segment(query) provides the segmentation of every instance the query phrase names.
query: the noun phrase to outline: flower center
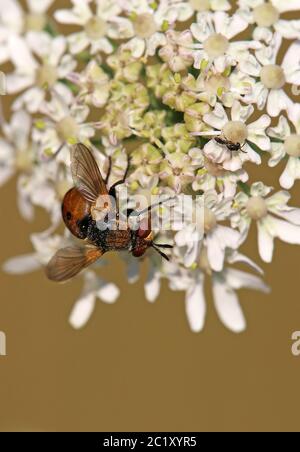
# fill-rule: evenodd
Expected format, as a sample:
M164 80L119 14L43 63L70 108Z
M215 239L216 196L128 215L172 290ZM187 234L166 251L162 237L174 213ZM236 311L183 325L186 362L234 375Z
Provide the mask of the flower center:
M150 13L146 13L144 14L138 15L134 18L133 23L134 30L137 37L143 38L145 39L151 37L157 30L157 26L155 21L153 15L149 14Z
M56 82L58 78L58 76L57 69L53 66L48 64L44 64L44 65L38 68L36 72L36 82L39 87L44 88L52 87Z
M218 94L221 90L228 91L230 88L230 83L228 79L219 74L215 74L217 75L213 75L206 80L205 83L205 91L206 91L211 94Z
M207 233L211 232L216 226L217 224L217 220L215 215L213 211L210 209L206 207L204 207L204 232Z
M36 13L31 13L26 16L25 21L25 25L26 31L39 31L37 32L43 31L47 23L47 18L45 15Z
M210 0L189 0L189 2L191 6L195 11L199 12L206 11L210 9Z
M234 143L238 143L243 144L246 140L248 136L248 132L247 127L243 122L239 121L231 121L226 124L222 130L222 135L228 140Z
M73 118L69 116L63 119L57 124L56 129L57 133L59 137L62 141L66 141L73 138L77 138L78 132L79 127L74 118Z
M106 35L107 27L107 23L99 17L92 17L87 23L85 26L85 31L89 39L93 40L97 40L102 38Z
M258 6L254 8L253 12L254 16L254 19L258 26L263 27L269 27L273 25L279 20L280 14L278 10L271 4L270 3L267 3L259 5Z
M294 157L300 157L300 135L298 135L294 134L286 138L284 145L285 150L288 155Z
M216 58L225 54L229 47L229 42L227 38L221 34L216 33L214 34L213 34L205 40L203 45L205 50L209 57L214 58Z
M267 65L261 69L261 73L260 74L261 80L264 86L269 89L281 89L284 85L286 81L284 72L282 68L280 66L276 65Z
M246 206L246 210L249 216L254 220L259 220L263 218L267 215L268 211L266 202L263 198L259 196L256 196L249 199Z

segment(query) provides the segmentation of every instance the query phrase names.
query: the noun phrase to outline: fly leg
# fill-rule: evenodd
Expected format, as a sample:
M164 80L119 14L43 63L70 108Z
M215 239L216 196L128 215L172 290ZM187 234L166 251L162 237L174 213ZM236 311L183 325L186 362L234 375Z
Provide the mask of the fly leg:
M109 195L112 196L116 199L116 187L125 183L126 180L129 172L130 162L130 158L128 157L127 165L126 170L124 174L123 179L117 182L110 187L109 191ZM111 168L111 157L110 159L110 170Z
M105 179L105 183L106 185L108 184L112 169L112 159L110 155L109 157L109 164L107 174Z

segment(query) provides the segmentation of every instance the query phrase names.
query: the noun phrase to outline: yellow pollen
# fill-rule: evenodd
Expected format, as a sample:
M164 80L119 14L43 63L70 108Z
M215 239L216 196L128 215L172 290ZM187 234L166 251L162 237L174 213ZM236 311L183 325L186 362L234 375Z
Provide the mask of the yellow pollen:
M280 66L276 65L267 65L262 68L260 74L261 80L264 86L269 89L280 89L284 86L286 81L284 72L282 68Z
M279 20L280 14L278 10L270 3L266 3L256 6L253 11L254 17L254 19L258 26L263 27L269 27L273 25Z
M58 78L58 74L56 69L53 65L45 64L43 65L37 69L36 74L36 82L38 86L44 89L44 88L48 88L53 86L56 82Z
M286 138L285 142L284 143L284 148L286 152L289 156L296 157L300 157L300 135L298 135L294 134Z
M85 31L88 37L92 40L97 40L102 38L106 35L107 29L107 24L104 20L99 17L92 17L87 23L85 26Z
M73 118L69 116L63 119L57 124L56 129L57 133L59 137L62 141L67 141L76 137L78 134L79 127L74 118Z
M133 23L134 30L136 35L141 38L145 39L151 37L157 30L157 25L152 14L146 13L144 14L138 15L134 18Z
M249 199L246 206L246 210L251 219L255 220L259 220L263 218L267 215L268 211L266 202L265 201L262 197L258 196Z
M229 47L229 42L227 38L221 34L215 33L208 37L205 41L203 45L204 45L204 49L208 55L212 58L216 58L225 54Z
M234 143L238 143L243 144L246 140L248 136L248 132L247 127L243 122L239 121L229 121L224 127L222 131L222 135L228 140L233 142Z

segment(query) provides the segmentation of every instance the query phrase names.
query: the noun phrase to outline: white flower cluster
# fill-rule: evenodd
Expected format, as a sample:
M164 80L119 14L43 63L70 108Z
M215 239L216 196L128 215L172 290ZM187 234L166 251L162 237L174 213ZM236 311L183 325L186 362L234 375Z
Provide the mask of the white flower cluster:
M204 285L206 279L210 279L216 311L224 325L234 332L244 331L246 322L235 291L244 287L267 292L270 288L261 280L262 270L239 250L248 237L251 221L257 224L259 255L264 262L272 262L274 238L300 245L300 208L288 207L289 191L300 177L300 105L293 101L291 87L300 85L300 8L300 0L70 0L68 9L61 9L57 0L27 0L27 7L17 0L0 0L0 62L5 68L7 96L11 102L11 118L1 114L0 163L0 185L17 173L18 202L21 213L28 222L33 219L35 205L49 212L50 225L47 230L30 236L34 253L13 258L4 264L5 271L17 274L42 268L63 244L72 241L70 234L59 235L62 199L72 184L70 169L70 148L79 141L92 149L105 176L111 158L113 182L121 179L129 159L130 165L126 185L131 194L152 195L166 193L171 196L192 195L191 214L204 206L204 236L199 225L188 221L180 231L161 233L159 238L173 245L169 263L150 250L144 256L149 262L149 273L145 286L146 297L152 303L159 295L161 279L167 279L171 290L185 291L186 313L192 330L198 332L204 327L206 307ZM101 280L97 266L104 265L101 261L83 273L84 289L71 314L70 321L75 328L83 327L92 313L96 299L111 303L119 297L119 290L115 284ZM250 179L248 172L252 165L264 165L270 173L281 161L285 161L285 168L279 181L281 188L277 192L260 181ZM128 268L128 279L131 284L138 279L140 259L120 253ZM238 263L246 264L258 276L232 267ZM296 17L286 20L288 10ZM283 42L288 42L287 52L283 53Z

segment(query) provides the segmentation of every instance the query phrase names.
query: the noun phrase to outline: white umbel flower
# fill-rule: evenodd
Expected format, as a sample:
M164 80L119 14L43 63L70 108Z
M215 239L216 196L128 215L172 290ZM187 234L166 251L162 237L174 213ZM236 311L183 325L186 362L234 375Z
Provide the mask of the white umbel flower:
M144 55L154 55L158 47L166 45L167 43L164 32L171 28L176 21L186 21L193 15L193 11L188 2L173 0L166 0L155 3L149 0L118 0L125 13L130 19L127 23L127 33L131 38L124 47L130 49L134 57L138 58Z
M23 34L27 35L28 32L33 31L41 32L46 27L48 20L46 12L55 0L27 0L27 11L25 12L17 0L6 0L0 2L0 64L1 64L11 59L12 55L10 49L10 41L12 37L19 36Z
M300 42L297 41L291 44L285 55L280 66L277 61L282 38L278 33L274 33L271 44L260 51L256 52L256 58L251 54L246 62L245 59L240 65L240 70L253 77L259 78L258 82L253 83L252 92L244 97L244 102L257 104L259 110L263 110L266 106L268 114L272 117L278 116L282 110L286 110L289 115L292 110L294 104L284 89L289 84L300 85L300 66L299 57Z
M168 277L171 290L178 291L185 291L185 306L187 318L192 331L197 333L203 330L205 324L206 312L206 303L204 287L205 281L208 277L211 283L214 305L219 318L226 328L235 333L242 333L246 328L246 320L238 299L236 291L243 288L269 293L269 288L260 277L237 269L226 266L221 272L212 271L208 266L201 271L199 268L186 270L173 263L169 263L164 266L164 272ZM247 265L252 269L262 274L262 272L258 266L247 257L237 252L233 252L227 256L227 264L243 263Z
M231 228L220 223L229 219L234 212L232 208L232 200L229 198L223 199L222 194L218 194L213 191L207 191L203 197L185 207L185 212L191 220L175 236L175 242L177 247L181 248L184 256L183 260L185 267L190 267L198 261L203 245L207 250L207 257L210 267L215 271L221 271L224 265L225 253L226 249L238 249L240 238L239 232Z
M244 162L249 161L257 164L261 164L261 156L249 145L253 143L264 151L270 150L270 140L266 133L266 128L270 125L271 121L268 115L263 115L254 122L247 124L247 120L251 117L254 111L254 106L242 106L240 102L234 101L231 111L231 118L229 119L223 106L218 102L213 111L203 116L203 121L212 128L211 131L199 132L192 134L207 137L215 137L219 136L234 143L240 143L241 149L237 151L230 151L226 145L218 144L213 138L204 146L203 152L208 159L216 164L221 165L224 169L235 172L241 169Z
M240 61L248 57L249 53L249 49L253 49L260 48L260 44L254 41L233 41L234 37L243 31L248 27L248 23L240 16L236 14L230 16L224 12L219 12L213 13L208 12L197 14L197 22L191 25L191 30L194 37L199 43L194 46L195 49L194 54L195 62L194 64L195 68L208 68L213 62L216 69L219 73L223 73L227 66L234 66Z
M283 116L280 117L278 124L276 127L269 128L268 133L273 140L271 153L272 157L269 161L269 166L272 167L276 166L280 161L286 157L288 158L286 166L279 180L282 187L287 190L293 187L295 180L300 179L300 108L299 104L296 104L293 109L291 115L293 119L294 130L292 130L287 119Z
M116 285L112 283L109 283L102 279L93 271L88 270L84 274L84 286L80 298L75 303L70 314L69 321L72 327L76 329L80 329L84 327L89 320L95 308L97 298L104 302L104 303L111 304L115 302L119 296L120 291Z
M72 99L72 92L59 80L66 77L76 67L76 63L69 55L65 54L66 48L66 39L62 36L53 38L47 33L30 32L27 38L27 44L19 37L15 37L10 40L10 50L12 57L12 61L15 67L15 71L6 76L7 93L11 95L24 91L14 102L13 108L17 110L24 107L31 113L35 113L39 111L46 97L47 90L53 90L58 92L64 98L66 102L70 103ZM30 49L35 53L36 59Z
M68 40L71 53L76 54L82 52L90 47L92 56L98 52L109 54L113 52L113 47L109 38L116 39L128 38L127 27L127 20L120 16L121 8L115 0L101 0L93 2L96 7L96 14L94 14L90 5L91 1L81 0L72 0L73 7L70 9L57 10L54 15L56 20L60 23L71 25L82 26L82 31L73 33L68 36Z
M298 3L296 10L299 10L299 4L296 0L293 6L293 1L273 1L267 2L264 0L239 0L240 8L238 12L241 16L251 24L255 24L256 26L254 33L256 35L267 36L269 31L277 31L283 38L290 39L300 39L300 20L285 20L281 18L281 13L291 11L295 8L297 3Z
M258 247L260 256L262 260L268 263L272 261L274 246L274 239L277 238L287 243L300 245L300 209L287 206L291 194L285 191L281 191L267 197L273 189L265 186L262 182L257 182L251 186L250 195L240 192L235 199L235 205L239 212L231 218L233 226L238 226L242 235L242 241L246 238L252 221L256 221L258 233Z

